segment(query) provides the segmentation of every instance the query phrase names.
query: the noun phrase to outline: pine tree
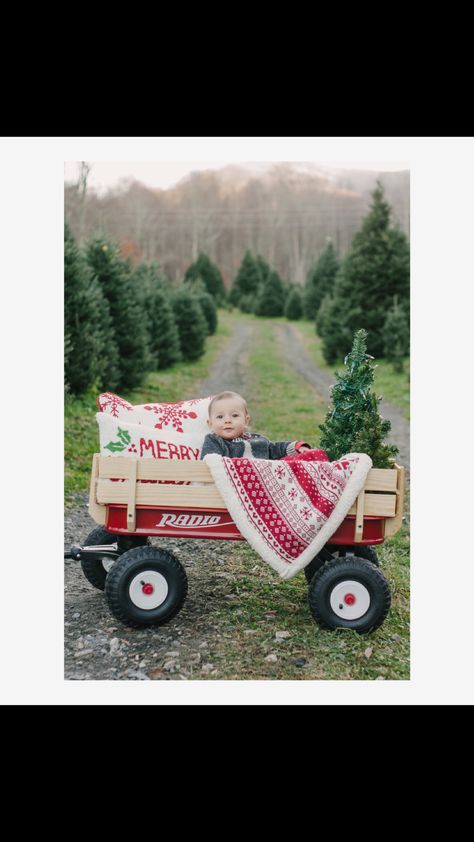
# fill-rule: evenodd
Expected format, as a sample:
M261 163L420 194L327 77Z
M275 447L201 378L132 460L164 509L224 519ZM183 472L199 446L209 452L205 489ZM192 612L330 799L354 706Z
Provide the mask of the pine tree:
M301 290L299 286L294 285L286 300L284 314L288 320L299 320L303 314L303 298Z
M387 311L391 306L394 295L398 295L400 303L408 317L409 301L409 245L406 237L399 229L390 227L391 208L385 203L382 184L378 182L372 194L373 202L369 213L363 222L361 229L354 237L349 251L335 279L332 310L327 325L322 325L323 350L329 363L343 356L348 336L352 337L355 331L361 328L366 329L370 338L369 350L376 356L383 355L383 332ZM336 352L330 352L330 348L336 348Z
M336 372L337 382L332 389L331 397L333 406L329 408L323 424L319 426L322 432L319 446L327 452L330 460L333 461L350 452L366 453L372 458L373 467L384 468L390 467L398 450L394 445L383 444L383 440L391 429L390 421L382 419L379 413L379 405L380 399L371 388L374 378L375 365L370 362L374 358L366 353L367 343L367 332L362 329L355 334L352 349L345 359L346 370L341 374Z
M255 264L259 277L260 286L265 282L269 275L271 271L270 265L266 261L259 253L255 259Z
M282 281L277 272L271 271L261 287L257 300L254 312L259 316L264 316L277 317L282 315L285 303L285 291Z
M225 303L227 296L222 276L218 268L210 259L207 254L201 252L195 262L190 265L186 271L184 278L185 282L190 282L200 278L205 286L206 290L216 303L219 306Z
M94 384L101 388L105 385L109 388L106 376L110 376L111 383L110 388L115 388L118 378L117 362L118 356L108 304L97 280L87 263L86 259L76 244L67 226L65 230L64 257L64 291L65 377L68 394L80 394Z
M388 312L385 322L383 334L385 357L392 363L394 371L398 373L403 373L403 362L404 358L409 352L409 328L408 319L406 313L398 303L397 295L395 296L393 306Z
M137 289L140 293L142 307L146 320L148 335L148 342L152 361L151 366L153 370L168 368L182 359L180 347L179 335L171 302L171 295L167 278L161 274L156 263L137 265L134 275Z
M304 297L304 314L307 319L314 320L321 305L323 299L327 294L332 292L335 280L340 264L331 241L330 240L308 273L306 283Z
M184 284L184 288L189 290L190 294L194 296L200 306L206 322L206 330L208 335L212 335L216 332L218 321L217 307L214 298L208 293L204 284L201 278L198 275L195 280Z
M249 250L247 250L233 283L230 293L230 300L232 304L240 307L240 302L243 297L253 297L254 301L261 283L261 265L259 266Z
M198 359L204 354L205 348L205 341L207 333L207 324L201 308L198 302L187 288L183 286L173 297L172 301L175 318L180 338L180 343L182 355L185 360L193 361Z
M216 333L218 321L217 308L213 298L212 298L210 294L204 291L205 292L197 292L196 297L201 308L207 325L207 334L212 335Z
M148 342L147 320L140 299L140 295L134 282L129 264L119 258L117 246L100 238L90 243L87 249L87 259L99 281L103 292L109 304L119 351L119 367L120 373L119 388L130 389L140 385L146 372L150 370L152 363Z

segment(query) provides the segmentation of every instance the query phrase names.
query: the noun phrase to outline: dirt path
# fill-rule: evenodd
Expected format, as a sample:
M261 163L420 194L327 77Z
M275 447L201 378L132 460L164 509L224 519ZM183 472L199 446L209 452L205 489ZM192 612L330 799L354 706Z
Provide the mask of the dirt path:
M226 345L222 354L216 361L208 373L208 376L193 389L193 394L186 395L186 400L197 396L205 396L225 390L235 391L246 396L248 391L248 350L255 335L256 323L251 322L237 325L235 333Z
M307 382L329 403L330 399L330 387L335 383L335 377L315 367L294 327L290 323L284 324L274 324L290 365ZM409 422L403 415L400 409L386 401L382 401L380 407L383 418L390 420L392 426L387 441L396 445L399 449L398 461L408 469L410 462L410 427Z

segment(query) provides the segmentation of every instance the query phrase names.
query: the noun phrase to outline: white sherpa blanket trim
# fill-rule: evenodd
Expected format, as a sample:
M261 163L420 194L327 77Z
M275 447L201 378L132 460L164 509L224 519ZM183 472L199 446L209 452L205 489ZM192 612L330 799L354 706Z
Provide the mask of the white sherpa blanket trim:
M359 461L347 482L339 500L334 510L311 544L290 564L283 562L254 530L251 525L237 495L231 490L224 463L225 457L218 454L209 454L205 456L203 461L208 465L215 483L236 525L243 536L254 550L284 579L291 579L311 561L329 540L345 518L360 492L364 487L367 475L372 466L372 459L365 453L348 453L339 459L358 457Z

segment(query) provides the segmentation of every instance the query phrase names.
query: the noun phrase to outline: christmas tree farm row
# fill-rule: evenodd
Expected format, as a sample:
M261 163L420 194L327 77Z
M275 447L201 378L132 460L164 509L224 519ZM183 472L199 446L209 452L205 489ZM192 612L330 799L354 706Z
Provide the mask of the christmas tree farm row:
M140 385L147 372L169 367L180 360L196 361L204 352L206 337L217 330L216 296L209 293L201 277L191 267L183 283L173 288L155 265L141 264L134 267L121 257L117 246L99 237L80 250L66 225L65 233L65 386L67 395L80 395L93 385L99 390L128 390Z
M410 261L408 240L400 229L391 225L391 207L385 202L382 184L378 183L372 194L372 204L346 255L339 258L330 240L310 268L304 287L284 282L259 254L256 258L247 250L229 294L230 303L245 312L252 312L260 316L284 316L294 320L304 318L314 322L316 332L322 339L323 354L328 364L332 364L344 358L351 346L354 333L362 328L367 331L369 352L378 357L383 356L393 363L395 371L402 371L403 358L409 353L409 285Z

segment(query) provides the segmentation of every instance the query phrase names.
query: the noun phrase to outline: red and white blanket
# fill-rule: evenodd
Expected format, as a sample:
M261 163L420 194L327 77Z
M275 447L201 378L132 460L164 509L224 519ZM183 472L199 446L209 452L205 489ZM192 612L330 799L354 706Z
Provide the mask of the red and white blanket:
M290 579L310 562L330 538L344 519L363 487L373 461L368 455L361 453L350 453L333 462L329 462L327 455L323 450L313 450L279 460L231 458L209 453L204 459L235 523L252 548L285 579Z

